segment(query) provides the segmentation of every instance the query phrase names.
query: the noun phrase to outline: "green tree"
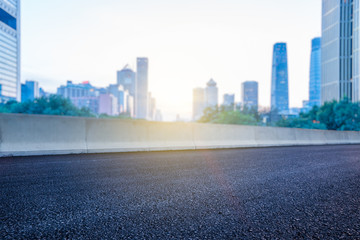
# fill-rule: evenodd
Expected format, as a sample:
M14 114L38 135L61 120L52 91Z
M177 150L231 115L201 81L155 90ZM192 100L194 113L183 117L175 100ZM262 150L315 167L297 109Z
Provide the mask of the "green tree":
M203 115L200 119L199 122L206 123L227 124L253 125L257 125L259 124L259 120L257 118L261 119L258 115L257 111L251 113L249 109L246 110L246 112L229 110L226 107L222 106L220 107L206 108L204 111Z
M360 131L360 108L359 103L353 103L347 99L345 99L339 102L335 101L327 102L321 107L314 106L308 113L301 113L299 117L287 119L283 119L278 122L276 126L285 127L303 128L316 129L340 130L342 131L348 130L355 131Z
M51 95L48 97L43 97L36 99L33 101L28 101L21 103L14 101L10 101L6 103L0 105L0 112L5 113L10 113L33 114L58 115L89 117L94 116L89 109L85 108L80 109L73 105L71 101L58 95Z

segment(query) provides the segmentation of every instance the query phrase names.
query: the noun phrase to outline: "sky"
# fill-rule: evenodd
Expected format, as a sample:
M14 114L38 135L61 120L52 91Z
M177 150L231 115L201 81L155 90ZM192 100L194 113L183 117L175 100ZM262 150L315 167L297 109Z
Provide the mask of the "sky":
M57 88L72 79L76 84L87 80L94 86L103 87L116 82L116 72L128 64L136 71L136 57L149 57L149 90L156 99L157 105L166 121L175 120L177 115L186 120L190 120L192 113L192 89L198 87L204 87L211 77L217 82L219 90L219 104L223 101L223 93L233 93L236 97L236 101L240 101L241 83L248 80L259 81L259 104L264 107L270 106L271 69L273 44L277 42L286 42L288 46L289 84L290 107L302 107L302 101L308 98L311 39L321 35L321 0L191 0L22 0L21 12L22 22L22 80L37 80L46 91L55 93Z

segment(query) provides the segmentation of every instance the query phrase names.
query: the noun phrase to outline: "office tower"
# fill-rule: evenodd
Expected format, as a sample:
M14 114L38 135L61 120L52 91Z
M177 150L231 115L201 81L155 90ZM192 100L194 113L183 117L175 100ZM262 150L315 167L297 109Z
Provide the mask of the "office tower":
M86 107L84 108L89 108L92 113L98 113L99 107L99 95L103 93L104 92L99 89L94 87L87 81L84 82L80 84L75 84L71 81L67 81L67 85L65 86L60 86L57 90L57 94L66 98L70 99L73 104L77 107L79 108Z
M309 91L309 107L318 106L322 105L321 104L321 38L314 38L312 41L311 59L310 64L310 72Z
M21 84L21 101L24 102L29 101L27 100L32 101L35 99L40 97L40 92L39 85L37 81L26 81L26 83L25 84Z
M254 81L247 81L242 83L242 100L243 106L245 106L249 108L258 108L258 82Z
M136 118L141 119L146 119L147 115L148 99L148 59L146 58L137 58L137 72L136 77L135 108Z
M271 97L271 109L276 110L280 113L284 111L289 111L289 105L288 82L288 70L287 51L287 47L286 43L277 43L274 45L273 52L272 74Z
M118 85L122 85L125 88L123 89L128 91L130 95L135 96L136 86L136 74L132 69L131 70L127 64L122 70L117 72L117 83Z
M207 84L207 86L205 89L205 106L208 107L213 107L218 106L218 92L217 83L212 79L211 78Z
M128 103L129 99L129 94L128 90L124 90L126 89L121 85L116 84L112 84L107 88L107 92L114 96L117 100L118 112L122 114L126 114L126 113L130 115L133 111L134 110L129 108L130 104Z
M235 110L235 94L224 94L224 98L223 105L224 107L225 105L226 109L231 110Z
M20 42L21 38L20 33L20 0L12 0L8 1L0 0L0 37L1 41L0 48L0 102L5 102L9 100L15 100L20 101L21 99L20 68Z
M359 10L360 6L360 0L354 0L353 9L354 18L353 25L353 53L352 70L354 86L353 87L353 101L355 102L359 102L360 100L360 14Z
M99 103L98 114L105 114L111 116L117 115L119 114L118 109L118 101L116 97L109 93L103 93L99 95Z
M321 103L334 100L339 100L347 98L353 101L359 101L359 69L360 65L359 60L359 0L336 1L332 0L322 0L322 28L321 61Z
M205 90L202 88L197 88L193 89L193 119L194 121L198 120L202 117L204 109L205 109Z

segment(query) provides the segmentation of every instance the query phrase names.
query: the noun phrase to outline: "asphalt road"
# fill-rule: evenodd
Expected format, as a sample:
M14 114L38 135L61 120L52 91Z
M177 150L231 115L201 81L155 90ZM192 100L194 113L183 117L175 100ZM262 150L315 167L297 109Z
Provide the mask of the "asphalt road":
M6 158L0 159L0 239L262 239L360 239L360 145L346 146L298 147L224 150L85 155Z

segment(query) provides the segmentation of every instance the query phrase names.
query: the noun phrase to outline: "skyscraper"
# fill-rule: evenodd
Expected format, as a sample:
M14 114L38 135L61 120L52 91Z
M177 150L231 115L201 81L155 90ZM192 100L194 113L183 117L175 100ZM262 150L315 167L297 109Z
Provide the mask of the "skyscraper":
M10 0L8 1L0 0L0 42L1 40L0 49L0 102L11 100L15 100L20 101L21 97L20 70L20 4L20 0Z
M205 108L205 92L204 88L196 88L194 89L193 90L193 119L194 121L200 119L202 115Z
M211 78L207 84L207 86L205 89L205 106L208 107L213 107L218 106L218 92L217 83L212 79Z
M122 70L117 72L117 84L123 86L125 91L126 90L130 92L128 93L133 96L135 96L136 86L136 76L135 72L132 69L131 70L127 64Z
M359 0L336 1L332 0L322 0L322 28L321 61L321 103L333 100L340 100L344 98L348 98L353 101L359 101L359 69L360 65L359 60Z
M288 81L288 70L287 51L287 47L286 43L277 43L274 45L273 52L272 74L271 97L271 109L280 112L289 110L289 104Z
M135 102L135 106L136 118L141 119L146 119L147 115L148 101L148 58L137 58L137 66L136 83Z
M309 106L312 107L316 105L319 106L321 105L321 38L314 38L312 41L311 59L310 64L310 71L309 92Z
M35 99L40 97L40 92L39 85L37 81L26 81L26 83L25 84L21 84L21 101L24 102L29 100L32 101Z
M223 99L223 104L224 106L233 107L235 106L235 95L233 94L224 94Z
M258 108L258 82L254 81L247 81L243 83L242 84L242 101L243 105L248 107L251 108Z
M353 25L353 62L352 60L353 66L352 65L353 80L354 84L353 85L353 101L355 102L359 102L360 100L360 14L359 10L360 6L360 0L354 0L353 9L354 18Z

